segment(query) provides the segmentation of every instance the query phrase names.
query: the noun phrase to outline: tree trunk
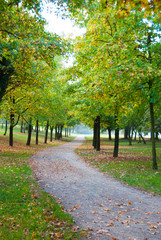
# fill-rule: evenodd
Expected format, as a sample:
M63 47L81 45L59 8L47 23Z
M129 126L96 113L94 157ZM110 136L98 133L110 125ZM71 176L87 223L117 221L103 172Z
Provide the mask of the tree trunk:
M71 136L71 128L69 128L69 136Z
M119 127L117 121L117 116L115 116L115 135L114 150L113 155L114 159L116 157L118 157L119 143Z
M94 123L93 136L93 145L94 149L96 149L96 145L97 137L96 139L97 133L97 121L95 118Z
M14 113L11 113L10 116L10 127L9 140L9 146L13 146L13 134L14 120L14 116L15 118Z
M151 78L149 81L150 98L150 104L149 102L150 112L151 126L151 130L152 146L152 155L153 169L157 170L158 169L156 155L156 149L155 144L154 129L155 125L154 116L154 111L153 107L154 109L152 98L152 89L153 81ZM152 40L151 42L152 33L150 32L148 32L147 45L149 48L151 46ZM152 55L150 49L150 48L148 50L148 54L149 62L152 63Z
M156 155L155 139L154 134L154 128L155 124L154 119L154 113L153 104L154 103L150 102L150 109L151 125L151 129L152 145L152 157L153 165L153 169L157 170L158 169Z
M61 125L60 132L60 138L62 138L63 125Z
M23 131L23 121L21 121L21 125L20 130L21 134Z
M23 126L23 133L25 133L26 127L26 123L24 123Z
M97 126L96 137L96 150L99 151L100 151L100 116L97 116L96 122Z
M30 117L28 128L28 137L26 145L29 146L30 146L31 141L32 127L32 120Z
M129 137L128 138L130 147L132 144L133 132L134 130L129 128Z
M136 137L137 133L135 130L135 135L134 139L136 142Z
M106 129L108 130L109 140L112 140L111 133L111 128L109 127Z
M5 128L4 137L7 133L7 121L6 119L5 126Z
M46 145L47 141L48 135L49 121L47 121L46 129L45 134L45 138L44 142Z
M36 143L38 146L38 141L39 127L39 123L37 119L36 122Z
M56 124L55 129L55 140L59 140L59 126L60 125Z
M124 139L128 139L129 129L129 127L127 125L124 130Z
M52 127L54 126L50 127L50 142L54 141L53 140L53 131L54 127Z
M155 132L155 138L158 142L159 140L159 133L157 132Z
M144 144L146 144L146 142L141 133L139 133L139 134L140 143L142 138Z

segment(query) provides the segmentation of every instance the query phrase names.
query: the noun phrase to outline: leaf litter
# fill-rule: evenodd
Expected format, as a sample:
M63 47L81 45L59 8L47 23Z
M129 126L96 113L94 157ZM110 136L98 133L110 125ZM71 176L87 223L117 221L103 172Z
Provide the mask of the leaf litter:
M81 145L82 140L78 138L76 142L68 143L62 146L54 147L47 150L43 150L41 154L37 155L32 158L33 163L36 162L34 166L35 174L38 180L43 181L38 183L49 193L54 195L55 199L61 200L60 204L63 204L66 211L70 212L74 216L76 226L85 231L89 232L88 238L86 237L83 239L97 239L101 240L116 239L122 240L127 239L135 239L139 240L148 239L161 239L161 218L159 213L161 212L160 200L161 200L160 196L155 196L131 187L117 181L110 176L101 173L101 172L90 166L75 154L73 150L76 146Z

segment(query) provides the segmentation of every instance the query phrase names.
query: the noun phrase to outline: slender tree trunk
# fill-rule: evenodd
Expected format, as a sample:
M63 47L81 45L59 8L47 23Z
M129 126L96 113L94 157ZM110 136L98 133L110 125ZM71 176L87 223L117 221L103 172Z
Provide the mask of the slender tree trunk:
M155 132L155 138L158 142L159 140L159 133L157 132Z
M46 145L47 141L48 135L49 121L47 121L46 129L45 134L45 138L44 142Z
M109 140L112 140L111 133L111 128L110 127L106 128L108 129Z
M53 131L54 127L52 127L54 126L50 127L50 142L54 141L53 140Z
M13 133L14 121L14 117L15 119L14 113L11 113L10 116L10 127L9 140L9 146L13 146Z
M154 116L154 110L152 95L152 91L153 79L150 79L149 82L150 97L150 101L149 105L150 109L151 127L151 131L152 145L152 155L153 169L157 170L158 169L156 155L156 149L155 144L154 129L155 125ZM152 34L151 32L148 32L147 44L148 48L149 62L152 63L152 56L151 51L149 47L151 46L152 42L151 40Z
M135 130L135 135L134 139L136 142L136 137L137 133Z
M62 135L63 125L61 125L60 132L60 138L62 138Z
M153 165L153 169L157 170L158 169L156 155L155 139L154 134L154 128L155 124L154 119L154 113L153 104L154 103L150 102L150 109L151 125L151 129L152 145L152 157Z
M69 128L69 137L71 134L71 128Z
M129 129L129 127L127 125L124 130L124 139L128 139Z
M95 118L94 123L93 136L93 146L95 150L96 148L96 144L97 138L96 140L97 132L97 122Z
M36 122L36 143L38 146L38 142L39 128L39 123L37 119Z
M115 137L114 148L113 157L115 157L113 158L118 157L119 145L119 127L117 121L117 116L115 116Z
M7 121L6 119L5 125L5 129L4 136L7 134L7 130L8 126L7 125Z
M144 144L146 144L146 142L141 133L139 133L140 139L142 139ZM141 143L141 140L140 141Z
M26 123L24 121L23 128L23 133L25 133L26 127Z
M32 120L30 117L28 128L28 137L26 145L29 146L30 146L31 141L32 127Z
M131 130L129 126L129 138L128 136L129 143L130 147L132 144L133 133L133 129L132 128Z
M57 125L56 123L55 130L55 140L59 139L58 138Z
M96 150L99 151L100 151L100 116L97 116L97 121L96 119L97 123L96 121L97 126L96 139L97 139L96 142Z
M21 121L21 125L20 130L21 134L23 131L23 121Z

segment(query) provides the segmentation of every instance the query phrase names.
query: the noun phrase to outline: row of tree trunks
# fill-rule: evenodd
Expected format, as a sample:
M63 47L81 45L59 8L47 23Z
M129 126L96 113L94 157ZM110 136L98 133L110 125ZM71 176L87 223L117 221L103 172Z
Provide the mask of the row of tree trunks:
M25 122L21 121L21 125L20 130L21 133L25 133L26 127L26 126Z
M62 138L62 134L63 126L62 124L56 124L55 129L55 140L58 140Z

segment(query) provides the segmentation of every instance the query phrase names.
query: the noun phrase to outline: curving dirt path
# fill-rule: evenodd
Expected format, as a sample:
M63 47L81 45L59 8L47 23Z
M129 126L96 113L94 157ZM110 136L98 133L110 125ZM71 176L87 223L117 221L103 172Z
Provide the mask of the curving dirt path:
M75 224L81 228L89 230L89 236L84 239L112 240L152 240L150 239L161 240L161 196L155 196L128 186L116 180L111 177L100 172L86 163L72 151L83 142L83 136L78 136L74 141L60 146L48 148L36 154L31 159L35 170L35 174L38 179L41 180L41 185L47 193L53 194L56 199L60 200L65 207L73 216L75 220Z

